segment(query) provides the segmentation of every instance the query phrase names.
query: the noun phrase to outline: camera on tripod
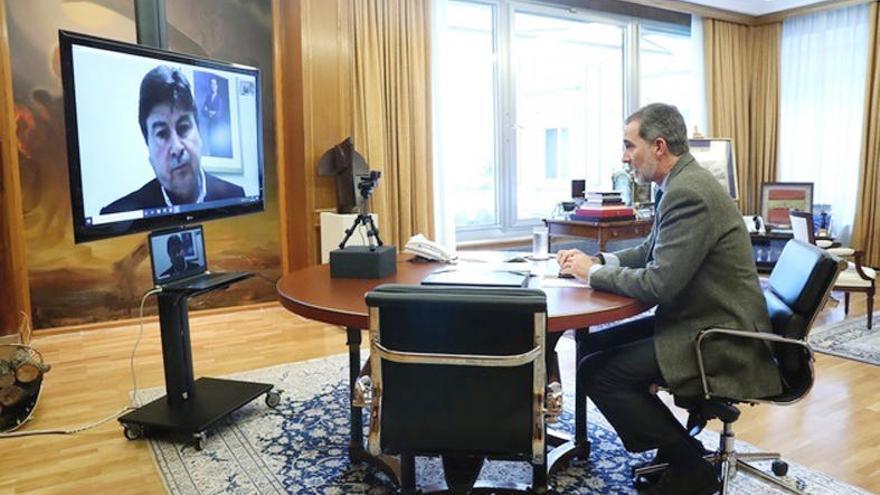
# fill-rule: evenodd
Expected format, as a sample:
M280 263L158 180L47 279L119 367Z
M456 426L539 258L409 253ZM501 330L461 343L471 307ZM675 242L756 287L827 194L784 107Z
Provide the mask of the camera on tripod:
M357 186L360 193L361 201L360 200L361 205L365 205L370 196L372 195L373 191L378 184L379 179L381 176L381 171L368 171L367 175L358 175L359 180Z
M335 146L321 157L318 167L320 175L335 176L337 185L337 213L357 213L351 228L345 229L345 234L337 249L330 252L330 273L332 278L384 278L396 272L396 249L392 246L386 246L382 241L372 216L369 212L369 200L381 176L381 172L370 170L362 156L356 152L351 137ZM366 231L366 246L345 246L361 224Z

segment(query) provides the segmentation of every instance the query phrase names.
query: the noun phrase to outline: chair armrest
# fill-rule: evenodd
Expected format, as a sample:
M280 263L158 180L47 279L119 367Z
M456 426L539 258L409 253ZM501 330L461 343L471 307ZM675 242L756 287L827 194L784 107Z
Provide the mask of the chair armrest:
M863 280L871 281L873 278L869 276L864 272L862 260L863 256L863 251L859 250L854 250L854 263L856 271Z
M803 340L782 337L775 334L760 332L718 328L711 328L701 331L698 335L695 344L701 381L705 398L708 399L713 395L709 389L702 352L702 344L704 339L708 336L717 334L765 341L777 344L795 345L806 349L810 357L810 360L814 360L812 348Z
M541 347L536 347L525 353L513 355L479 355L457 354L427 353L396 351L391 350L374 341L372 351L383 359L393 362L408 364L443 365L464 366L493 367L516 367L531 363L543 355Z

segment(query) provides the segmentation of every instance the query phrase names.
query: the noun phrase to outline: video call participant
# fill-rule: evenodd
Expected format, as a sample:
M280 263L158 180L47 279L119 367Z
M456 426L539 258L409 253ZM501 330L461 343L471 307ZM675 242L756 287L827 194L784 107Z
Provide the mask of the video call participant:
M185 259L185 245L178 234L173 234L168 237L166 247L169 258L171 263L170 267L161 273L161 277L173 276L184 273L199 267L197 263Z
M244 197L244 192L241 187L204 172L201 166L202 142L198 125L197 111L189 83L180 71L167 66L157 66L145 75L140 85L139 114L139 124L149 152L149 161L156 178L148 182L141 188L113 202L101 209L101 214L131 211L224 199Z
M714 494L721 487L713 467L703 459L703 446L690 436L656 394L656 385L667 387L678 399L695 398L703 394L695 349L695 339L699 331L711 327L732 328L745 331L770 331L771 325L753 259L749 236L736 206L719 182L695 161L689 150L684 119L674 106L652 103L625 119L623 162L631 164L641 182L654 181L663 197L657 201L654 226L646 241L637 247L591 257L577 250L564 250L557 254L563 273L571 273L596 289L632 297L656 307L655 315L606 330L609 341L602 349L586 356L578 366L578 379L584 381L586 392L615 429L628 451L637 452L658 449L655 462L669 462L672 467L659 478L645 480L648 494ZM703 345L711 391L723 397L765 397L781 392L780 378L767 346L758 340L712 337ZM583 343L591 348L589 335Z

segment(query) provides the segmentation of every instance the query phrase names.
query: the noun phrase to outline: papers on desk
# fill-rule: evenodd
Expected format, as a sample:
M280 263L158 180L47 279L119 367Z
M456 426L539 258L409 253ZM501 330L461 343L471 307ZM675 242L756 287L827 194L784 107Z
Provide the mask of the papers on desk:
M529 286L537 288L589 288L589 285L575 279L562 279L558 278L559 266L554 256L547 260L528 260L527 253L488 251L465 251L459 253L459 264L454 267L446 267L436 270L435 274L440 271L449 272L453 271L460 272L456 275L447 275L442 278L458 278L464 276L478 280L480 276L467 275L461 272L520 272L530 272L532 282L528 283Z

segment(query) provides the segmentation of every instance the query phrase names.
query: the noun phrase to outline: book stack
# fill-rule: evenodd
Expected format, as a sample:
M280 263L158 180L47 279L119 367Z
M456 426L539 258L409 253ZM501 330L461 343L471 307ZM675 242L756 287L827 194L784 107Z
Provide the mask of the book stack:
M625 205L620 192L614 191L602 191L598 192L587 192L585 195L585 202L571 214L571 220L595 222L610 222L635 220L635 213L633 209Z

